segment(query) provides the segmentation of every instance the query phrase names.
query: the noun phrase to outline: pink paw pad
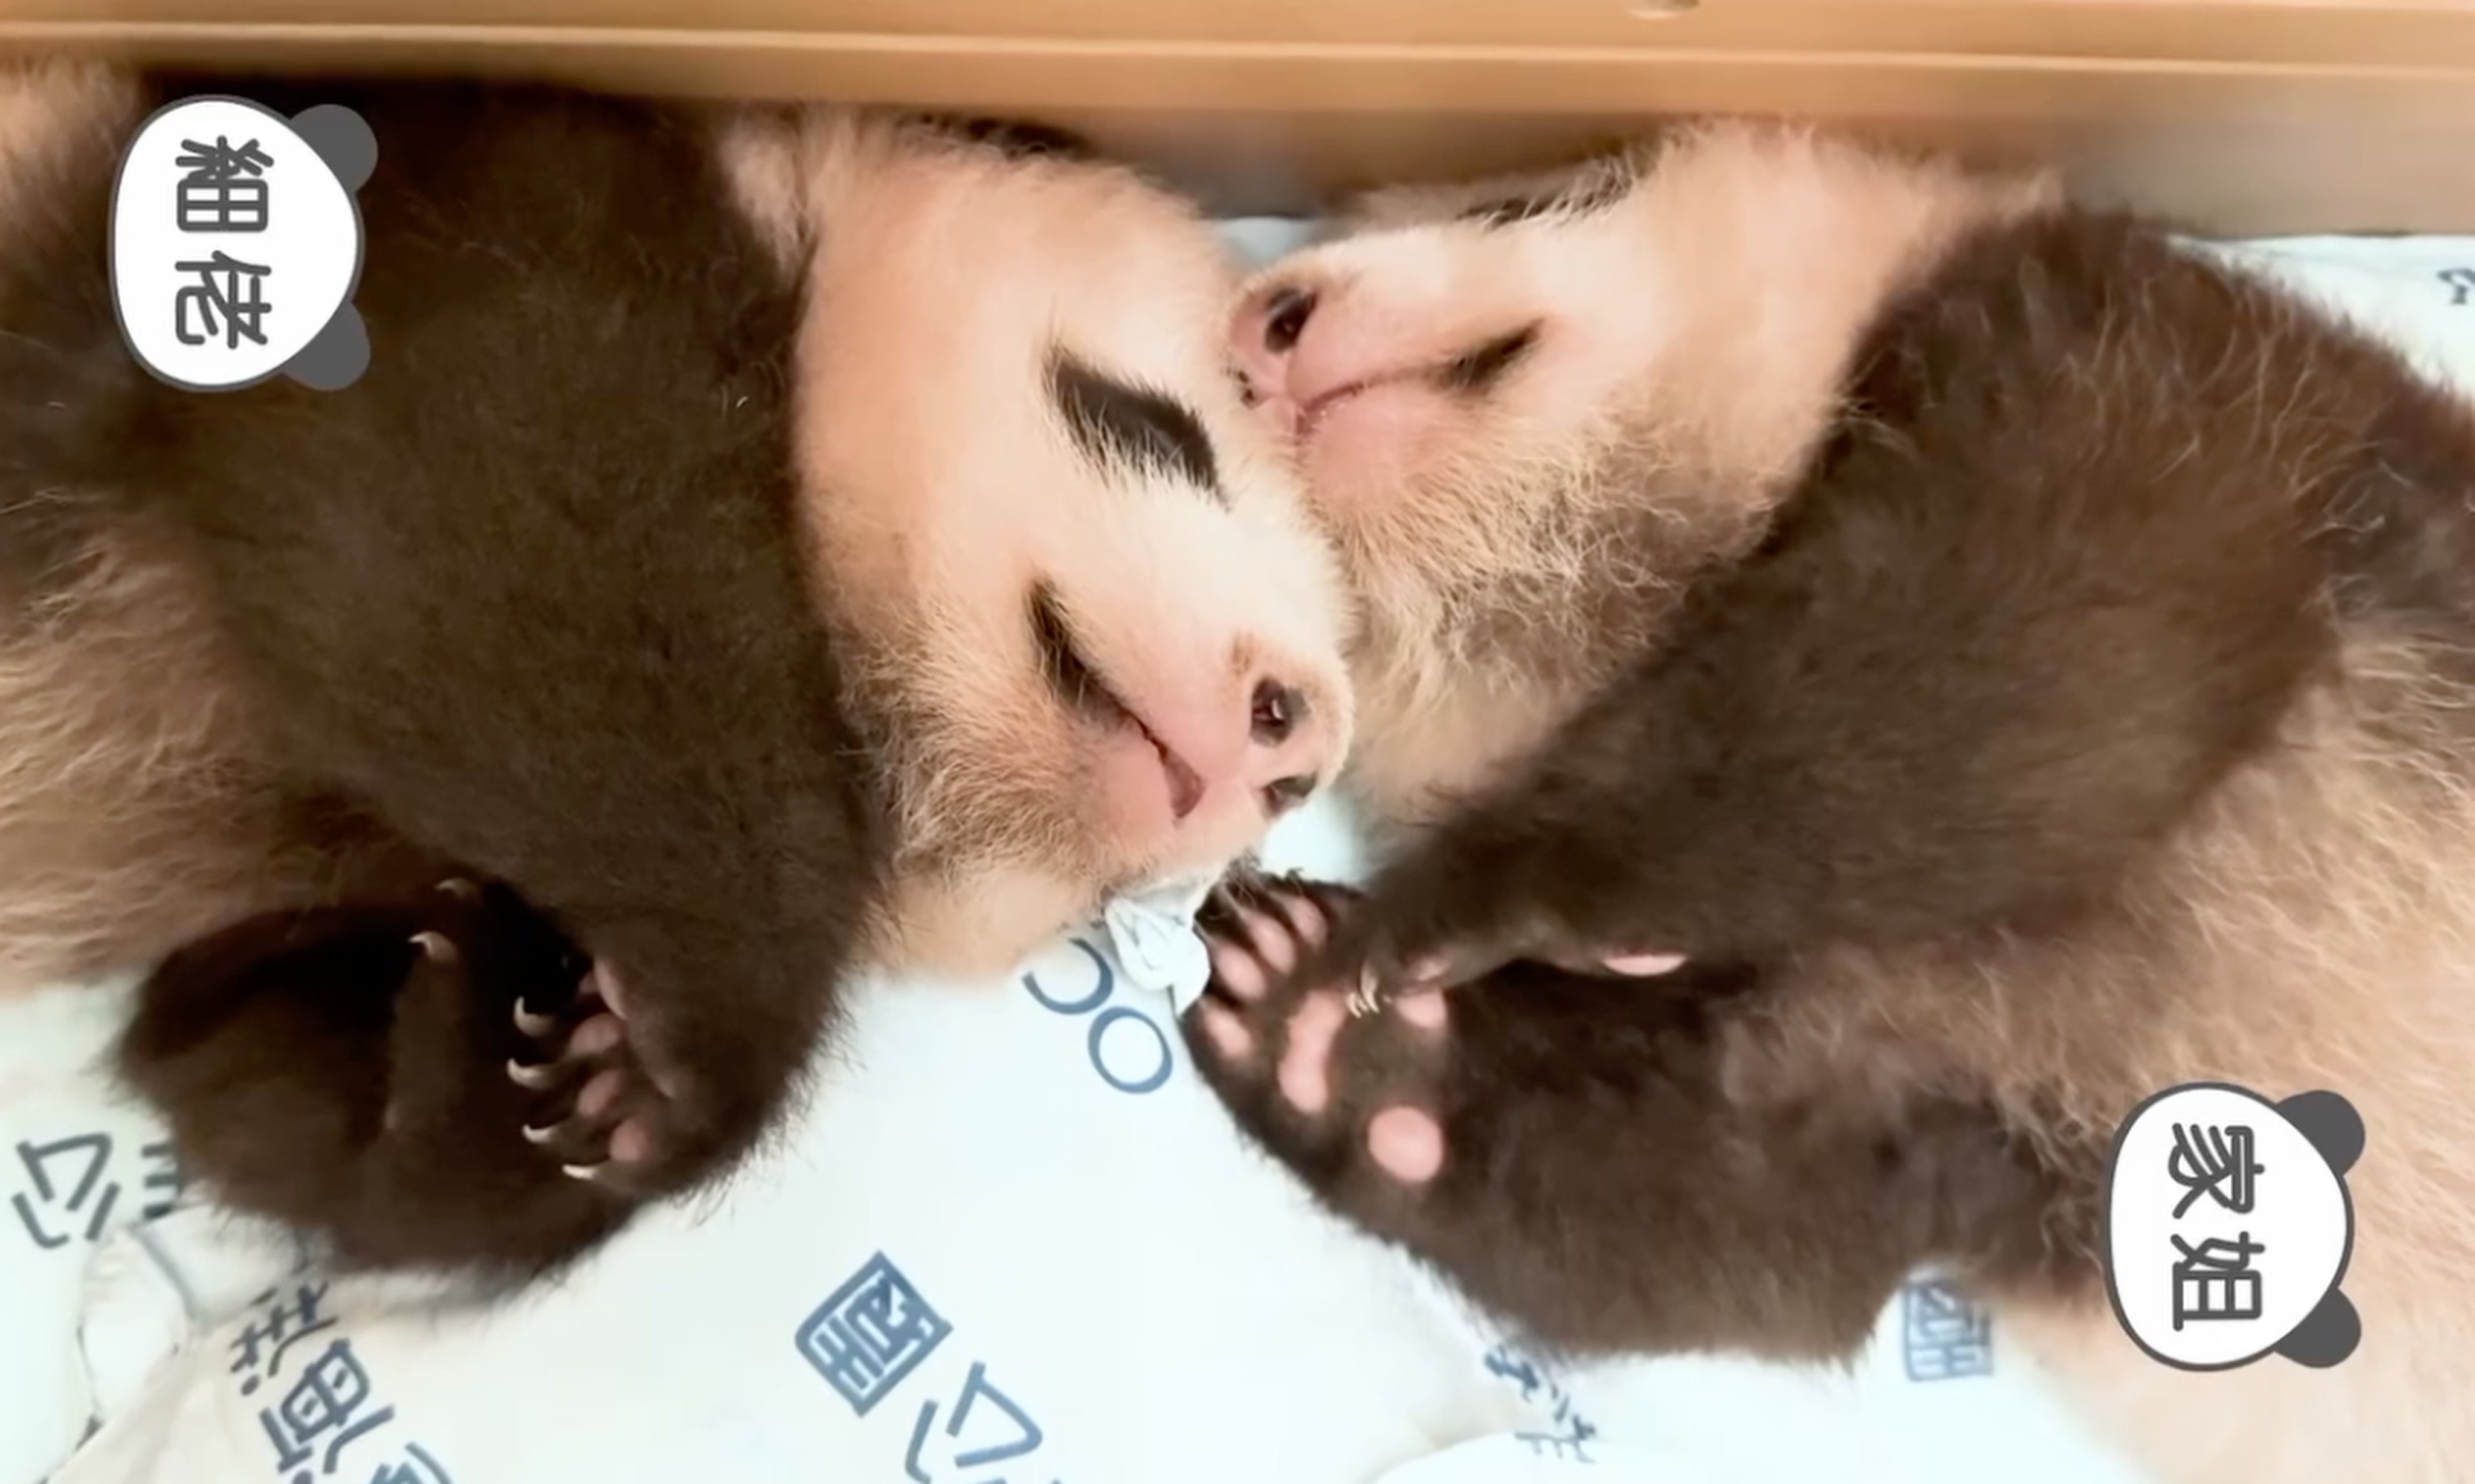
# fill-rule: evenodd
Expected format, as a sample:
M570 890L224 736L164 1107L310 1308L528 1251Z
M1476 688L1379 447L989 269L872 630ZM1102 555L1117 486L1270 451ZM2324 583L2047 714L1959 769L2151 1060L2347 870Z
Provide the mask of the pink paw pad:
M1603 961L1608 970L1616 974L1630 977L1654 977L1675 971L1687 961L1685 956L1669 954L1633 954L1611 956Z
M1250 909L1240 909L1239 916L1264 970L1274 980L1286 974L1296 964L1297 942L1284 925L1262 912Z
M1442 1169L1445 1154L1444 1132L1433 1114L1406 1106L1396 1106L1377 1111L1367 1124L1366 1140L1369 1155L1379 1167L1403 1183L1416 1185L1430 1182Z
M1211 942L1209 952L1213 974L1219 985L1238 1000L1251 1002L1262 998L1267 986L1267 982L1254 956L1240 947L1215 938Z
M1307 997L1290 1021L1287 1046L1277 1076L1283 1095L1301 1112L1311 1115L1321 1113L1330 1103L1329 1059L1336 1034L1348 1016L1342 998L1332 990L1317 990Z
M1230 1062L1242 1062L1252 1056L1254 1036L1234 1012L1223 1006L1206 1003L1197 1011L1203 1031L1220 1056Z
M1422 990L1402 995L1392 1002L1392 1007L1405 1022L1424 1032L1440 1033L1446 1029L1448 1022L1448 1010L1444 993L1439 990Z
M614 1108L625 1089L626 1078L625 1073L615 1069L605 1069L593 1075L577 1097L575 1114L587 1119L600 1118Z
M639 1119L630 1118L620 1123L611 1133L607 1146L610 1159L620 1163L637 1163L649 1159L654 1152L652 1134Z
M575 1032L567 1049L568 1058L582 1059L603 1056L617 1050L625 1040L625 1028L617 1017L609 1015L600 1015L588 1020Z
M1311 898L1300 897L1289 905L1289 915L1297 944L1304 950L1311 950L1322 944L1330 934L1330 920L1320 906Z

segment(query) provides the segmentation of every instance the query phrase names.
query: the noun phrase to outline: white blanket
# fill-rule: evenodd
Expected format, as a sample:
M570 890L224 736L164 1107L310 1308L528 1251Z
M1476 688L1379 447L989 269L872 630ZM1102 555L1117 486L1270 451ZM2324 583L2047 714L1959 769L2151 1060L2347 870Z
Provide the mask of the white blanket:
M117 1025L120 987L79 987L0 1005L0 1484L465 1484L658 1481L1008 1484L1519 1484L1532 1480L1974 1479L1990 1470L2022 1484L2132 1484L2132 1475L2076 1432L1983 1317L1929 1280L1900 1295L1854 1375L1707 1361L1658 1361L1557 1376L1502 1346L1401 1259L1318 1214L1279 1170L1240 1144L1182 1057L1166 994L1131 984L1097 930L1058 945L999 985L870 985L796 1135L704 1206L653 1213L566 1282L497 1310L441 1309L400 1285L336 1283L299 1268L290 1243L174 1195L152 1117L114 1099L97 1062ZM2298 240L2232 250L2350 308L2475 389L2475 241ZM1344 819L1321 804L1283 827L1272 859L1340 876L1354 871Z
M11 1324L0 1337L0 1482L73 1484L257 1484L260 1481L863 1480L1028 1484L1462 1484L1555 1477L1589 1464L1600 1479L1764 1478L1723 1467L1787 1407L1831 1462L1949 1451L1944 1423L1902 1428L1921 1410L2000 1416L2002 1360L1968 1314L1934 1310L1918 1362L1951 1379L1912 1387L1897 1335L1860 1384L1731 1367L1652 1366L1562 1379L1503 1348L1406 1263L1318 1214L1279 1170L1240 1144L1170 1036L1168 996L1129 984L1103 933L1042 953L1012 983L871 985L796 1138L706 1206L656 1213L560 1286L499 1310L438 1309L403 1284L340 1284L297 1268L292 1244L196 1204L133 1227L162 1169L150 1118L110 1103L94 1064L116 1025L114 990L72 989L0 1010L0 1187L12 1200L0 1245ZM1275 861L1347 874L1328 807L1285 827Z

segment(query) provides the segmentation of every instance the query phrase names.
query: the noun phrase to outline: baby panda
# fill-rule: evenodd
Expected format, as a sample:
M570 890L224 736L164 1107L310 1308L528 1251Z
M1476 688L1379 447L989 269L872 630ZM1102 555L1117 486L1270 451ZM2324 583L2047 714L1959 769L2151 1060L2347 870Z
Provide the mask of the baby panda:
M870 967L966 977L998 971L1118 890L1221 868L1340 766L1351 731L1342 589L1283 456L1228 378L1222 328L1238 274L1188 205L1040 131L832 110L659 105L530 86L408 81L242 84L44 63L0 80L0 982L12 986L150 969L122 1070L168 1111L183 1158L218 1197L326 1237L337 1261L523 1281L588 1251L645 1203L710 1184L772 1129L837 1018L837 985ZM356 302L373 351L359 381L317 392L284 378L215 395L157 382L123 346L105 267L117 156L154 110L185 94L237 92L282 112L344 103L375 133Z
M1956 1276L2159 1480L2457 1477L2475 1448L2475 1290L2463 1274L2475 1244L2475 415L2363 334L2132 217L2074 207L2045 179L1984 176L1782 126L1698 126L1556 176L1377 196L1337 233L1263 271L1233 329L1259 414L1287 433L1361 602L1351 786L1381 848L1365 887L1240 880L1211 910L1215 984L1188 1027L1197 1060L1244 1128L1338 1213L1432 1264L1537 1344L1565 1353L1725 1351L1804 1360L1852 1358L1903 1278L1929 1266ZM2353 1101L2368 1129L2344 1291L2361 1313L2362 1348L2335 1372L2270 1359L2229 1374L2188 1375L2144 1357L2114 1319L2100 1268L2105 1168L2116 1129L2150 1094L2207 1079L2282 1098L2327 1087Z

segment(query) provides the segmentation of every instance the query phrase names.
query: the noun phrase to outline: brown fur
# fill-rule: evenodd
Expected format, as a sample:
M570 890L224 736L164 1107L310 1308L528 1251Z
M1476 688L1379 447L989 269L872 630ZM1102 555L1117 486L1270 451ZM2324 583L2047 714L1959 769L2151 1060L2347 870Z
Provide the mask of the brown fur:
M1471 407L1399 393L1383 425L1328 423L1306 448L1317 498L1371 588L1360 756L1397 845L1314 972L1243 1012L1271 1058L1299 987L1353 966L1675 951L1696 961L1667 985L1615 984L1519 962L1455 993L1449 1059L1412 1057L1383 1016L1350 1024L1336 1054L1336 1112L1308 1120L1198 1035L1196 1050L1248 1125L1337 1208L1423 1255L1545 1342L1588 1350L1732 1350L1809 1359L1850 1355L1902 1275L1939 1262L1977 1284L2134 1455L2168 1479L2445 1478L2475 1441L2464 1377L2475 1296L2460 1275L2475 1222L2464 1105L2475 963L2475 418L2380 347L2131 223L1793 133L1719 128L1639 157L1630 193L1509 222L1400 225L1276 265L1266 284L1320 286L1337 334L1357 334L1414 367L1439 353L1381 327L1451 325L1463 347L1508 322L1543 323L1537 351ZM2369 1128L2346 1291L2364 1315L2365 1348L2340 1370L2177 1375L2141 1357L2108 1313L2096 1265L2098 1179L2117 1124L2148 1093L2193 1079L2229 1079L2277 1097L2326 1085L2355 1101ZM1525 649L1506 644L1488 681L1415 706L1385 679L1438 663L1421 629L1385 620L1392 587L1478 615L1537 592L1461 562L1430 533L1484 523L1520 555L1625 580L1530 627L1598 646L1596 677L1507 705ZM1435 1107L1451 1150L1437 1182L1413 1195L1369 1163L1356 1131L1375 1106ZM1611 535L1577 549L1524 505L1541 467L1571 472L1546 488ZM1424 707L1483 709L1515 724L1412 739Z
M1231 276L1194 213L1119 168L1062 158L1047 139L844 113L669 108L541 88L436 84L241 85L271 107L347 102L373 125L380 162L359 196L367 245L355 301L375 347L370 372L340 393L276 380L235 393L184 395L148 378L120 342L104 277L106 200L119 145L161 100L236 85L49 66L0 81L0 191L10 202L0 300L0 986L174 960L151 978L124 1059L214 1190L332 1238L344 1259L527 1274L585 1251L638 1204L719 1179L773 1127L835 1018L841 978L871 964L966 971L1011 960L1122 886L1224 863L1339 765L1349 737L1338 596L1286 474L1226 383L1213 321ZM560 1064L586 1000L551 940L588 956L627 986L625 1116L653 1146L576 1181L518 1130L582 1107L574 1085L533 1095L508 1082L508 1059ZM1210 487L1080 444L1042 371L1059 355L1153 393L1155 412L1216 453ZM1053 234L958 231L957 214L985 200ZM1197 797L1182 818L1150 725L1191 761ZM1271 736L1248 707L1276 681L1300 714ZM488 912L434 888L451 872L497 883ZM1070 655L1032 620L1035 591L1070 619ZM982 791L946 792L942 762L970 760ZM554 1029L518 1027L519 999Z

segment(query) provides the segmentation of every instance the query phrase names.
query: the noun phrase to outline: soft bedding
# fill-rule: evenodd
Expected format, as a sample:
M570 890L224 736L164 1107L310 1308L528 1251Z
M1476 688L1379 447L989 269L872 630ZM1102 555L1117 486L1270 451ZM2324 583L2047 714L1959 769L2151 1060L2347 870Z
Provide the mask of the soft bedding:
M1521 1484L1530 1480L1973 1479L1988 1473L2029 1484L2134 1484L2134 1475L2073 1428L1996 1326L1924 1274L1899 1297L1852 1375L1705 1360L1647 1361L1558 1375L1496 1337L1400 1259L1324 1218L1232 1133L1170 1034L1182 959L1133 913L1060 941L1002 984L891 983L869 985L804 1116L778 1147L710 1202L653 1214L567 1281L485 1311L442 1306L412 1283L331 1282L282 1237L205 1206L182 1188L148 1114L115 1099L99 1066L121 1003L119 986L77 986L0 1006L0 1484L486 1484L500 1480L915 1481L921 1484ZM2323 296L2475 394L2475 239L2310 239L2209 247ZM1344 876L1356 869L1345 815L1322 802L1282 826L1272 862ZM1297 224L1238 223L1232 233L1257 254L1286 246Z

